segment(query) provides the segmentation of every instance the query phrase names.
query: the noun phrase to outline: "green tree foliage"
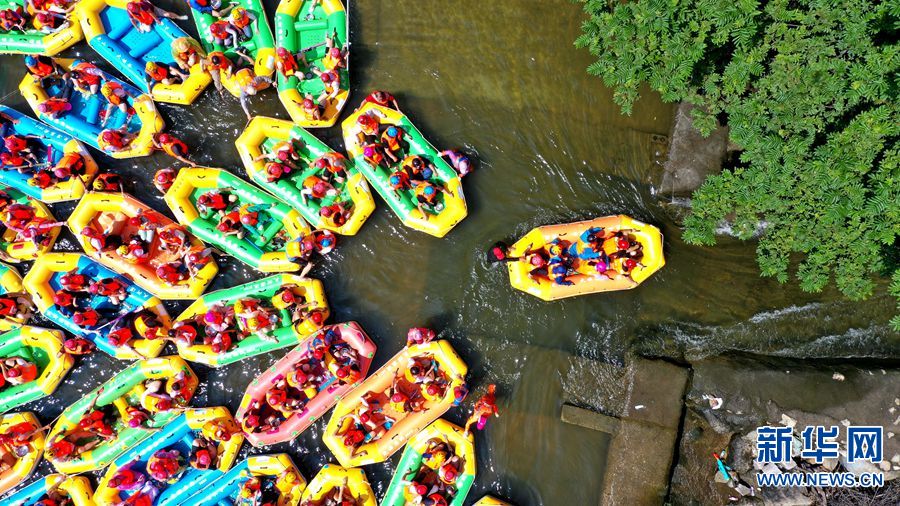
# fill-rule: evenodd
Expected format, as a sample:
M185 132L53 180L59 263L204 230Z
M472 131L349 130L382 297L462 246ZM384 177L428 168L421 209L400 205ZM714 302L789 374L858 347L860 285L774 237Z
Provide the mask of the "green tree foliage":
M889 250L900 245L900 158L896 141L900 132L900 109L897 105L900 19L900 2L861 0L633 0L581 0L589 16L575 45L589 50L598 59L587 69L615 90L615 100L628 115L643 83L658 91L666 102L685 101L700 106L693 115L700 130L708 134L719 119L729 124L731 140L743 149L738 164L707 180L694 194L692 213L686 222L685 240L695 244L714 245L716 227L725 219L731 220L739 237L749 240L764 223L757 250L761 274L787 282L793 260L800 262L794 274L805 291L821 291L832 279L845 295L857 301L871 295L877 274L898 267L885 265ZM894 293L900 298L900 274L894 272Z

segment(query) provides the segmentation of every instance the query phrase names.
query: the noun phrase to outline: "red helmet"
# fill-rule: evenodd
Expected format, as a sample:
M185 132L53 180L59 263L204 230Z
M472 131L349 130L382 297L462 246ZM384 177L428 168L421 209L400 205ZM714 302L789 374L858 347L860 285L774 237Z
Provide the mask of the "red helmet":
M328 166L328 162L323 158L319 158L315 163L316 168L320 169L324 169Z
M303 100L302 104L304 108L310 109L314 107L315 106L314 102L310 99L309 100L308 98Z
M341 55L341 51L340 49L335 47L336 48L331 48L330 53L330 55L334 58L339 58Z
M316 324L321 324L323 320L323 316L321 312L315 311L317 312L313 312L310 316L310 320L311 320Z
M618 239L617 244L618 248L623 250L628 248L630 246L630 242L625 238L622 238Z
M637 266L637 262L633 259L626 259L624 263L625 267L629 270L630 270Z
M374 120L370 116L366 114L363 114L358 117L357 122L358 123L362 125L366 125L371 123Z

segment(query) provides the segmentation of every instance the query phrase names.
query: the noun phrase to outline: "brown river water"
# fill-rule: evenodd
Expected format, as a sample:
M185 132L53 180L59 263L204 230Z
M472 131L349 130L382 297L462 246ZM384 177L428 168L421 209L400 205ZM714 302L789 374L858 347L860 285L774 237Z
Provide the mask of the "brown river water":
M452 341L468 364L476 396L488 382L498 383L502 416L477 435L479 473L469 503L488 491L521 505L598 505L600 480L607 457L605 435L559 422L563 385L595 372L572 357L621 363L630 352L687 361L721 353L742 352L791 357L886 357L898 341L887 325L895 304L881 286L877 296L863 304L843 301L833 291L813 296L759 277L753 245L724 236L716 248L686 246L674 221L665 213L652 183L661 169L652 161L661 154L653 135L668 135L673 109L648 92L630 117L622 116L602 82L585 74L592 57L573 47L583 15L578 4L563 0L528 0L433 2L389 0L351 3L351 109L373 88L389 89L428 138L438 147L462 147L478 160L477 170L464 181L470 216L441 240L405 228L382 201L359 235L340 240L339 249L311 273L324 281L335 321L358 320L378 344L375 367L400 350L408 327L430 325ZM663 229L668 266L635 290L546 303L510 288L504 269L486 264L484 252L495 240L512 241L535 226L624 212ZM233 142L246 122L238 103L208 91L191 107L159 105L171 130L191 144L195 161L244 174ZM216 370L194 367L205 380L194 404L236 407L249 380L284 354L282 350ZM124 367L123 363L98 355L81 362L53 397L24 407L51 421L68 404ZM150 183L153 172L172 163L164 155L120 161L97 155L103 166L127 174L128 190L161 211L166 207ZM288 451L308 478L332 458L320 438L324 423L320 421L294 442L251 452ZM4 104L28 110L15 88L24 72L20 57L1 57L0 95ZM261 277L232 259L225 259L213 289ZM251 103L254 114L288 118L274 92L264 92ZM379 498L390 480L392 461L366 468ZM315 133L336 149L343 146L337 127ZM85 44L69 52L102 63ZM188 13L187 5L166 1L161 7ZM59 250L77 250L69 235L58 243ZM57 205L56 216L63 219L73 205ZM447 416L461 423L466 414L458 409ZM265 2L271 20L276 2ZM190 32L196 32L191 21L179 23ZM183 305L169 304L175 316Z

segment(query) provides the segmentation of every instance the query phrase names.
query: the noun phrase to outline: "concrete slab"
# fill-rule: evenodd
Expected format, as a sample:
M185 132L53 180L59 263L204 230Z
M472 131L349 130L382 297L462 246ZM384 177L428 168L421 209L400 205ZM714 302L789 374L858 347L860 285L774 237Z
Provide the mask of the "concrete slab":
M608 454L609 458L601 492L601 504L611 506L627 505L632 506L657 505L662 504L667 494L669 473L672 463L677 435L676 430L665 428L652 424L623 420L618 431L611 441Z
M688 370L670 363L656 360L635 359L629 365L629 374L631 378L631 386L629 398L625 411L624 417L632 420L655 424L666 428L675 429L679 427L682 414L683 400L688 378Z
M562 406L561 419L563 422L602 432L613 435L618 431L620 424L620 420L614 417L608 416L571 405L567 404Z

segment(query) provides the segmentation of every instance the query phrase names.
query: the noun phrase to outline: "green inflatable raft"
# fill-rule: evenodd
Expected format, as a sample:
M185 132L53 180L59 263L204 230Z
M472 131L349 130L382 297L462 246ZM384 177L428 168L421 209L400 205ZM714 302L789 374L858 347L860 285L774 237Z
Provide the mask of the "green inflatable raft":
M66 21L55 30L49 33L39 30L35 26L33 17L28 13L27 0L1 0L0 9L5 10L17 10L26 20L26 31L13 30L6 32L0 33L0 54L28 54L52 56L72 46L83 39L83 32L74 10L68 14Z
M24 404L52 394L74 363L72 356L65 353L62 344L64 336L60 331L28 326L23 326L0 335L0 360L5 361L20 358L34 365L36 377L32 380L20 384L6 383L0 389L0 412L5 412Z
M287 255L287 244L310 233L309 227L297 211L251 184L222 169L197 167L181 169L169 190L165 193L165 200L178 221L203 241L263 272L284 272L300 270L301 266ZM223 231L221 227L225 219L232 225ZM209 205L197 204L203 199L211 198Z

